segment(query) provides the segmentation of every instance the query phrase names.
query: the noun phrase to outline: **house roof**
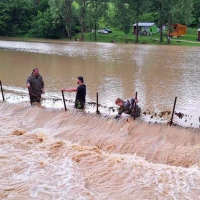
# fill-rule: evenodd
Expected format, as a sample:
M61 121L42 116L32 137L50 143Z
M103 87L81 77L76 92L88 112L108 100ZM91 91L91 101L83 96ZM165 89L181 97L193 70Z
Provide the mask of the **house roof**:
M200 31L200 27L199 29L196 31Z
M139 21L138 26L142 26L149 27L155 24L156 23L148 22L140 22ZM135 24L132 25L135 26L136 26L136 22Z

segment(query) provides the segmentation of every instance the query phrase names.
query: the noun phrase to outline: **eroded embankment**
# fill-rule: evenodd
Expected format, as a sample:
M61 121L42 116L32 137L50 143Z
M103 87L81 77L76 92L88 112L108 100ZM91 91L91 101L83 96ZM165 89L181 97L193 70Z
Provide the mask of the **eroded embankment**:
M139 156L144 157L147 161L178 166L188 167L195 164L200 165L199 156L200 158L200 131L197 129L186 129L178 127L171 127L164 125L153 125L137 120L135 121L129 118L125 118L117 121L112 118L91 114L86 114L79 112L67 112L51 110L46 110L41 108L28 106L24 104L16 105L8 104L4 104L0 107L1 127L8 133L12 132L18 129L24 130L25 132L36 131L44 132L51 135L56 138L60 138L74 143L78 143L82 145L96 147L101 150L112 153L127 154L132 154L136 153Z

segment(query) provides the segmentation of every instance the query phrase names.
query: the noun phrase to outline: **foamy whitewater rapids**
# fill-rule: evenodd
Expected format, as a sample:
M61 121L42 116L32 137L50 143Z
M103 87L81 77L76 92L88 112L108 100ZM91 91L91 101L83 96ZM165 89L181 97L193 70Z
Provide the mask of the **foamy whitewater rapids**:
M170 127L165 124L150 124L137 120L126 118L117 121L110 117L101 115L71 111L64 112L63 109L54 109L34 107L30 106L28 102L21 102L20 104L0 103L0 199L19 200L30 200L34 199L41 200L102 200L167 199L200 199L200 129L187 129L179 127Z

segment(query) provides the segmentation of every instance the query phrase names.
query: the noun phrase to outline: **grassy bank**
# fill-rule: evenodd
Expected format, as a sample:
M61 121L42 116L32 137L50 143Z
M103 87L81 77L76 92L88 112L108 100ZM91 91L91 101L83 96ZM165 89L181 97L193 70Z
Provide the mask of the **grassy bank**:
M110 42L121 43L126 43L126 36L123 31L121 31L117 29L112 29L112 33L107 34L97 33L97 42L105 42L112 43ZM189 33L185 35L187 36L178 37L180 38L171 38L171 45L191 46L200 46L200 41L197 41L197 34L191 33ZM167 43L167 39L165 31L163 34L163 38L164 42L161 43L159 42L160 34L158 33L148 36L139 36L139 44L161 44L166 45ZM94 33L85 33L85 41L94 41ZM134 35L131 33L130 32L127 36L129 45L131 42L132 44L135 43L135 35ZM78 34L73 38L81 38L81 36L82 35ZM190 32L192 31L187 31Z

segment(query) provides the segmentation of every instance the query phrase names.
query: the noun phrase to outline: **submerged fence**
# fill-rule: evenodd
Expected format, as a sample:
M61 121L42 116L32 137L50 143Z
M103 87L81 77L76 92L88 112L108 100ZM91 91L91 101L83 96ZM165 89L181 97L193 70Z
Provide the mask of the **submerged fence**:
M142 111L140 119L148 119L149 123L166 123L171 126L178 126L194 128L200 128L200 110L199 112L197 111L195 115L188 115L187 111L179 108L177 103L178 97L175 97L174 103L173 101L170 110L162 111L158 112L160 113L151 112L148 110L144 110ZM96 101L92 102L88 102L86 103L87 107L92 107L95 109L96 106L96 111L94 111L98 114L101 114L101 110L106 108L109 112L115 112L119 108L117 107L112 107L114 106L109 107L101 105L99 102L99 93L96 93ZM74 103L73 101L65 99L64 93L65 92L61 91L63 97L59 99L51 98L47 100L57 101L61 101L63 102L64 110L66 111L68 110L66 104L66 102ZM2 100L5 101L3 86L1 81L0 80L0 84ZM134 115L135 113L136 108L136 104L135 102L134 109ZM138 95L136 91L135 96L136 99ZM133 117L134 121L136 119L135 114Z

